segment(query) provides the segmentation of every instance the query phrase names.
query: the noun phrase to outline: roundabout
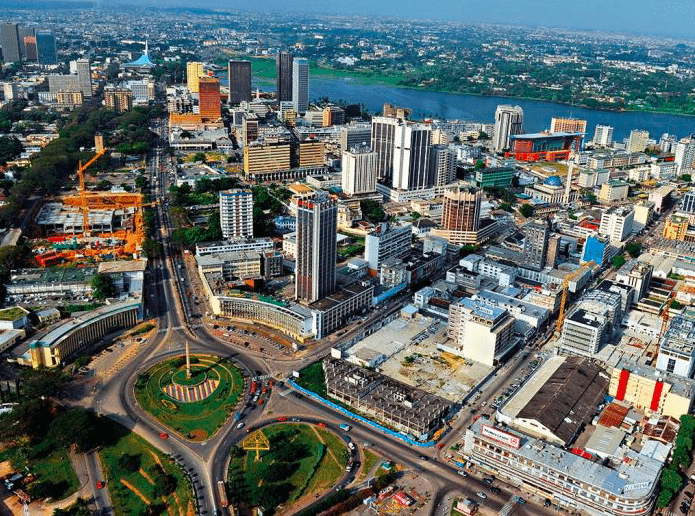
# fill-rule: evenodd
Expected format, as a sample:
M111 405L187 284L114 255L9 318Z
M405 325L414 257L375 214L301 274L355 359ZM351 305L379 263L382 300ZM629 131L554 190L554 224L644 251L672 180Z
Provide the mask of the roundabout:
M134 389L136 399L142 408L171 430L188 439L196 441L203 441L215 434L233 412L244 388L244 379L239 369L228 360L214 355L197 354L166 359L154 365L138 376Z

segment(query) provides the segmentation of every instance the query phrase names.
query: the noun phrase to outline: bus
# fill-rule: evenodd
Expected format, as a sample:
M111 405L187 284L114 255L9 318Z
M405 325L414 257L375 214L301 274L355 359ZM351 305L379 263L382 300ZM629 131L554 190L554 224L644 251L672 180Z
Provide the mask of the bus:
M228 503L226 487L224 481L220 480L219 482L218 480L218 492L220 499L220 505L223 507L228 507Z

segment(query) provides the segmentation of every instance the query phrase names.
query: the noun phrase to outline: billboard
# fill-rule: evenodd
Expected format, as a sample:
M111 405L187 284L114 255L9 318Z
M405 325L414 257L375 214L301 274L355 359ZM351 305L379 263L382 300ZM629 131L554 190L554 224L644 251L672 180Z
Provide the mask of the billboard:
M496 441L507 446L512 447L517 449L520 448L520 438L512 434L503 431L499 429L489 425L482 425L481 435Z

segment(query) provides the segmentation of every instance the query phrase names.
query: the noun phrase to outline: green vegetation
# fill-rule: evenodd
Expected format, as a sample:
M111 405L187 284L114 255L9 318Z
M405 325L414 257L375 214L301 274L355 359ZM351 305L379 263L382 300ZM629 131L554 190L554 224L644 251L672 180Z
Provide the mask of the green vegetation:
M114 422L110 422L111 426L108 444L99 452L107 479L107 486L113 502L116 516L135 515L183 514L193 510L194 498L184 470L139 436Z
M382 207L381 203L371 200L364 200L360 202L360 206L362 213L365 218L371 222L380 222L386 219L386 215Z
M115 285L114 285L112 277L106 274L98 273L92 277L91 284L92 292L95 299L99 300L103 300L109 297L113 297L116 293Z
M230 463L229 476L230 497L235 503L242 502L272 511L285 504L290 504L301 497L319 489L332 487L342 474L347 463L349 454L345 445L338 437L327 431L304 424L296 425L283 424L268 427L262 430L270 442L270 450L260 452L260 460L256 461L256 451L235 453Z
M155 325L151 323L145 323L130 334L134 336L146 333L150 331L155 328Z
M7 321L12 321L24 315L25 315L25 311L21 308L17 307L12 307L0 311L0 320Z
M260 185L253 187L253 214L254 236L267 236L271 234L274 228L274 218L284 213L284 203L288 202L292 195L292 192L280 185L273 184L268 187Z
M637 258L641 253L641 244L638 242L631 242L625 246L625 251L633 258Z
M381 459L378 455L367 449L365 449L364 454L364 459L358 481L364 480L377 462Z
M13 159L21 153L23 149L21 142L15 137L0 137L0 165L4 165L9 161Z
M669 505L676 493L680 490L684 483L682 471L686 469L690 466L692 459L692 453L694 445L695 431L695 417L689 414L683 414L680 419L681 426L675 441L675 445L671 457L671 461L667 468L663 470L660 482L660 491L657 500L657 507L664 508Z
M222 240L222 234L219 210L214 210L208 218L207 227L192 227L178 228L173 231L171 238L172 243L181 247L192 247L201 242Z
M72 304L68 305L60 306L58 308L62 316L68 316L74 313L78 312L91 311L104 305L104 303L100 302L93 302L95 303L79 304Z
M310 391L314 392L323 398L327 397L325 378L321 361L319 361L306 367L300 371L300 375L296 382L300 386Z
M86 499L78 498L73 504L68 507L64 509L54 509L52 516L92 516L92 512L89 508Z
M612 260L612 264L615 269L619 269L621 267L626 263L626 259L624 255L623 254L619 254L619 255L614 256Z
M533 207L529 204L523 204L519 209L520 214L526 218L532 217L534 213L534 211Z
M343 260L352 257L362 254L364 251L364 245L360 244L361 243L357 243L348 246L339 248L337 252L339 259Z
M684 307L683 306L683 305L675 299L672 299L670 303L670 308L674 310L679 310Z
M180 380L179 372L185 371L185 359L181 357L166 360L154 366L139 376L135 388L136 397L141 406L161 422L178 433L195 440L204 440L215 434L233 412L243 390L244 380L239 369L228 360L208 355L198 355L192 358L192 372L196 375L203 373L213 380L218 380L219 384L211 396L201 401L186 403L176 401L165 394L161 388L171 383L174 375Z

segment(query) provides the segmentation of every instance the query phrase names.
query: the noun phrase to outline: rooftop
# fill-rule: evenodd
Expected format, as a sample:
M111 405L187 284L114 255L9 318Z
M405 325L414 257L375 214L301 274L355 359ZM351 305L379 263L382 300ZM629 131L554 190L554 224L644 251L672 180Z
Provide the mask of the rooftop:
M120 260L108 262L100 262L98 268L98 273L109 274L132 272L144 272L147 266L147 259L140 259L138 260Z

